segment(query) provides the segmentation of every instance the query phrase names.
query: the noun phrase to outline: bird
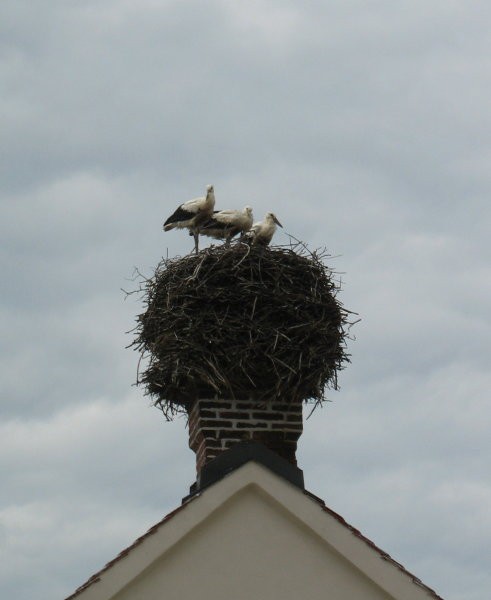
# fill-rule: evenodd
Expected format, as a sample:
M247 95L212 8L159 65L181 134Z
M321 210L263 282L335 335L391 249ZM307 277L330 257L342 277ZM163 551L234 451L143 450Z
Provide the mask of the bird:
M253 224L249 231L248 231L241 237L241 241L244 241L252 245L259 245L266 246L270 243L278 225L283 227L277 218L274 213L268 212L265 216L264 220Z
M165 222L163 226L163 231L168 231L175 228L188 228L190 233L194 237L196 254L198 251L198 243L200 226L212 216L215 204L214 185L208 185L206 196L193 199L185 202L178 207L175 211Z
M245 206L243 210L228 209L219 211L214 211L213 215L200 228L200 234L208 236L217 239L225 239L225 244L229 245L231 238L241 233L244 233L251 228L253 221L253 212L251 206Z

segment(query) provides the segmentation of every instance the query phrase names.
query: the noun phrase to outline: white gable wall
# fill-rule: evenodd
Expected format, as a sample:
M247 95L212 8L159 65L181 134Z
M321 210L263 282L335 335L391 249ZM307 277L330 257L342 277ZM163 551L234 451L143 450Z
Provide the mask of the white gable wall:
M318 536L255 485L250 485L237 493L154 564L127 587L115 596L113 600L180 600L190 598L217 600L287 599L372 600L388 600L392 597L385 593Z
M439 596L383 553L340 519L298 488L255 462L249 462L206 489L156 526L70 596L70 600L175 600L179 599L214 600L288 599L335 600L438 600Z

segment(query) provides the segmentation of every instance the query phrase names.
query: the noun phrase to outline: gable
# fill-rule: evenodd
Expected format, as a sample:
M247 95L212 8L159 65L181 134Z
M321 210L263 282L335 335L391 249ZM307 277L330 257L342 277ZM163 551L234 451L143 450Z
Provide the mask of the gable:
M236 494L184 538L116 596L113 600L158 599L174 600L197 597L220 600L231 599L272 598L293 599L303 598L339 600L389 600L389 596L318 536L257 486L251 485Z
M285 600L303 598L337 600L426 600L439 597L330 510L298 488L254 462L249 462L202 492L142 537L73 595L79 600L169 600L193 597L220 599L281 598Z

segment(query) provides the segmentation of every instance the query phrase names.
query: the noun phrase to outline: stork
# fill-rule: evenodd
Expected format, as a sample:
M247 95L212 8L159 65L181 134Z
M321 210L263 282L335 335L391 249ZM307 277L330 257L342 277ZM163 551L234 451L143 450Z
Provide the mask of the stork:
M214 189L212 185L208 185L206 196L193 199L181 204L169 218L165 222L163 226L164 231L168 231L175 228L188 228L190 233L194 237L196 254L198 251L198 243L200 227L203 223L209 219L213 212L215 202Z
M245 241L253 245L259 245L266 246L270 243L278 225L282 228L281 224L274 213L268 212L265 216L264 220L253 224L250 230L248 231L242 236L241 240Z
M213 216L200 227L200 234L208 236L217 239L225 239L225 245L229 245L231 238L241 233L244 233L251 228L253 221L253 214L251 206L245 206L243 210L233 210L231 209L218 211L214 211Z

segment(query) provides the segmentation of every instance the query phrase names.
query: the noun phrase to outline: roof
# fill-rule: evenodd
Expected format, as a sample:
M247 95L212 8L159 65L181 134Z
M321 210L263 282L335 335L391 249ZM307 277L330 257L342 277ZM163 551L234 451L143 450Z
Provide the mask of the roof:
M357 529L351 525L340 515L325 505L323 501L317 498L315 499L322 503L324 511L336 519L354 535L361 540L371 548L376 551L381 558L394 566L411 579L413 583L422 588L434 598L438 600L444 600L433 589L424 584L421 580L408 570L400 563L395 560L386 552L381 549L371 540L365 536ZM308 492L304 492L308 495L312 495Z
M199 523L208 515L234 494L254 484L284 504L288 510L294 510L296 517L308 521L310 527L317 528L320 522L316 505L330 521L329 542L340 554L352 554L352 544L359 544L356 553L361 556L365 552L365 558L359 558L358 568L370 570L369 576L374 582L387 579L382 563L389 569L392 578L402 577L401 581L410 582L410 587L414 586L415 598L430 598L442 600L439 595L385 552L337 513L325 505L324 501L307 491L299 489L256 463L247 463L221 480L197 494L186 499L181 506L172 511L92 576L72 594L65 599L69 600L82 596L97 583L104 582L111 587L111 573L123 567L124 577L131 578L134 569L130 562L142 546L146 547L144 560L156 560L157 553L166 551L162 544L166 544L168 549L184 534ZM150 540L156 536L160 538L154 545ZM332 528L334 522L338 524L339 529ZM360 544L368 550L363 551ZM312 512L311 502L315 505ZM417 588L423 593L418 595ZM99 597L96 593L93 598Z
M135 548L144 542L149 537L156 533L163 525L172 519L175 515L183 510L196 496L190 498L180 506L175 509L162 518L162 519L147 530L148 531L138 538L130 545L121 551L115 558L110 561L101 569L92 575L89 579L76 589L74 593L64 599L66 600L70 600L79 596L82 592L101 579L101 575L110 569L111 567L124 558Z

